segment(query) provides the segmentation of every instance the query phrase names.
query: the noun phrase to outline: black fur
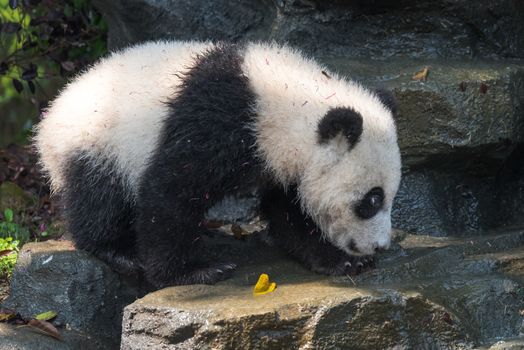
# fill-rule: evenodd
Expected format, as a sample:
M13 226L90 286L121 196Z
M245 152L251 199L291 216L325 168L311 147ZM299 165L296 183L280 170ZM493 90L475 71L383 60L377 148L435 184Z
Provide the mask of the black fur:
M68 227L75 241L77 248L87 250L112 265L114 269L122 273L131 274L139 271L139 265L135 248L135 236L132 228L134 216L134 210L131 201L125 197L123 186L123 179L112 171L115 167L114 163L101 157L95 160L83 153L77 152L70 158L66 175L66 184L62 197L64 204L64 212Z
M302 213L297 197L297 193L294 187L285 192L278 186L264 193L262 200L261 207L264 217L269 220L269 235L293 257L314 272L327 275L355 275L375 266L374 258L370 256L351 256L324 240L321 236L321 232L311 219Z
M229 276L235 268L234 263L206 261L207 253L200 237L204 228L202 224L205 212L228 193L240 194L267 185L262 165L255 155L255 137L251 127L255 120L255 97L241 68L242 58L237 45L219 45L197 58L186 74L175 98L167 102L171 113L165 120L156 150L142 176L137 198L132 199L125 196L122 178L114 173L115 165L110 159L91 159L85 154L77 153L71 157L66 189L64 194L66 217L78 248L87 250L109 263L119 271L127 273L143 271L147 280L156 288L179 284L214 283ZM320 238L320 232L309 218L304 216L295 202L296 189L286 194L279 188L264 195L263 208L272 221L270 232L293 256L315 271L326 274L354 274L373 264L372 259L351 257ZM330 110L319 124L319 142L324 142L342 132L347 137L350 147L356 143L362 131L362 117L351 109L337 108Z
M383 208L384 200L384 190L380 187L375 187L368 192L359 202L355 207L355 211L356 215L362 219L369 219L373 217Z
M383 104L395 115L397 112L397 101L395 96L392 91L389 90L384 88L379 88L375 90L375 93Z
M158 288L175 284L214 283L227 277L235 265L211 262L204 259L204 249L200 235L203 228L201 224L205 212L215 203L229 193L248 192L261 181L262 167L254 155L255 137L249 127L255 119L254 108L255 98L241 69L242 57L238 52L239 47L231 45L219 45L198 58L186 75L178 96L168 103L172 112L165 122L157 149L143 177L137 202L137 244L139 255L144 265L146 278Z
M363 120L361 115L357 112L350 108L331 108L319 122L317 131L318 137L318 142L321 144L326 143L340 133L342 133L347 140L349 148L350 149L358 142L362 132Z

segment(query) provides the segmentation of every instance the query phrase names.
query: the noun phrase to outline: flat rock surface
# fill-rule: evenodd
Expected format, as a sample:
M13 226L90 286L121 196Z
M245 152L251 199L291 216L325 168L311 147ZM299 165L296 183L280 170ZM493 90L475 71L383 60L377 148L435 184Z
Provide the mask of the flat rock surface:
M394 226L409 231L438 236L457 235L462 236L484 234L499 226L524 224L524 108L524 62L520 60L495 61L491 60L441 60L396 58L385 61L377 60L359 60L343 58L323 58L323 62L343 75L361 82L367 86L385 87L394 90L398 101L397 129L403 164L402 182L395 201L392 219ZM413 76L425 68L429 69L425 80L414 80Z
M325 349L336 348L369 349L389 348L466 349L492 344L502 339L516 337L522 332L524 307L524 270L516 268L524 261L524 231L515 231L481 238L467 239L449 239L424 236L398 235L400 242L395 249L382 257L377 269L355 277L327 277L314 274L286 258L277 249L248 243L239 243L233 248L223 248L222 254L232 257L241 266L232 279L210 286L197 285L172 287L152 293L125 308L121 349L176 349L199 348L228 349L232 348L253 349ZM261 273L267 273L278 286L274 292L261 296L253 296L253 287Z
M62 340L58 340L42 334L27 327L21 327L0 323L0 350L107 350L114 349L114 346L109 346L106 341L102 341L99 337L92 335L88 335L78 331L72 331L60 330Z
M109 25L109 45L115 47L149 39L169 38L210 40L275 40L292 44L317 55L350 55L361 58L402 56L407 57L524 57L524 41L522 37L524 6L521 2L512 0L478 0L473 7L468 0L457 0L444 2L427 0L379 1L260 0L216 0L211 2L199 0L126 0L110 1L94 0L94 4L106 15Z
M465 152L480 147L485 147L482 153L485 158L504 155L499 143L501 139L515 143L524 141L524 116L524 60L505 61L473 60L436 60L420 59L416 60L397 58L386 61L372 60L367 61L350 59L344 58L326 58L322 60L330 67L344 75L370 86L386 87L394 91L398 100L399 111L396 118L404 166L411 166L425 163L436 155ZM425 68L429 69L425 80L414 80L413 76ZM508 147L504 150L508 152L512 149Z

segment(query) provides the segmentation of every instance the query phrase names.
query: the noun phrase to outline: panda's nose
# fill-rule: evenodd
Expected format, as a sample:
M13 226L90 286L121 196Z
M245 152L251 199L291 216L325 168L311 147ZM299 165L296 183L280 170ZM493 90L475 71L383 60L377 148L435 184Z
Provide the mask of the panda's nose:
M355 241L352 239L350 239L350 240L347 246L348 246L349 250L351 250L351 251L356 253L360 253L360 251L357 247Z
M376 253L380 253L386 251L386 248L381 246L377 246L374 248L374 252Z

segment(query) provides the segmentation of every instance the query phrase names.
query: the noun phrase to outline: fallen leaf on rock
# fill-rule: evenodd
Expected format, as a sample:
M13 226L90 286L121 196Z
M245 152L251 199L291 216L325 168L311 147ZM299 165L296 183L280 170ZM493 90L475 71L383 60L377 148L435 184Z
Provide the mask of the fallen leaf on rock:
M231 231L236 239L242 239L245 234L246 236L247 232L244 231L242 227L236 224L232 224L231 227Z
M442 320L445 322L449 324L453 324L453 322L452 318L450 314L446 312L444 312L442 316Z
M420 81L424 81L426 80L429 73L429 67L425 67L424 69L416 73L415 74L412 78L414 80Z
M207 220L205 221L204 222L204 226L209 229L217 229L223 226L224 224L224 222L219 220Z
M272 292L276 289L276 283L274 282L269 283L269 276L266 274L261 274L255 286L253 293L256 296L266 294Z
M46 335L50 336L56 339L60 340L62 339L60 334L56 328L49 322L35 319L32 319L28 321L27 325L34 329L35 329L41 332Z
M0 308L0 322L5 322L10 320L16 317L17 313L13 310L2 308Z
M57 313L53 311L49 311L45 312L35 315L34 318L41 321L47 321L51 320L57 316Z

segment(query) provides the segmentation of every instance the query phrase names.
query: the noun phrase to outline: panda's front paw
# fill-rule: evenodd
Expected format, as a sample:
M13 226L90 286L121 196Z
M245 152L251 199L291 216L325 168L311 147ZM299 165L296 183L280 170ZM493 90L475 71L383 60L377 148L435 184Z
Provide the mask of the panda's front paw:
M175 285L206 284L214 284L231 276L236 267L236 265L232 263L218 262L195 262L190 265L184 265L182 270L180 267L173 269L166 266L146 266L145 271L148 282L157 289L159 289Z
M352 256L348 255L341 251L337 256L335 260L332 255L328 260L325 256L318 259L313 259L310 263L310 269L317 273L334 276L345 275L356 275L374 268L375 266L375 258L371 256Z
M180 284L214 284L220 281L227 279L232 276L233 273L236 268L236 264L233 263L215 262L206 264L206 266L198 267L191 271L186 274L179 279Z
M138 256L131 254L124 254L110 250L104 250L96 252L96 256L100 259L104 261L116 272L123 275L129 276L133 276L139 273L143 270L143 266Z

